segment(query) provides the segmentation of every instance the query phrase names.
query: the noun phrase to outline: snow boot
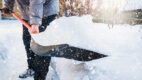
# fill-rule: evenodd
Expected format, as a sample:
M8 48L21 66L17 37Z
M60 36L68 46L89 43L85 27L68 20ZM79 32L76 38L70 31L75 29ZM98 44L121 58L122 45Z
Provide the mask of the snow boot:
M35 72L31 69L27 69L23 74L19 75L19 78L22 78L33 77Z

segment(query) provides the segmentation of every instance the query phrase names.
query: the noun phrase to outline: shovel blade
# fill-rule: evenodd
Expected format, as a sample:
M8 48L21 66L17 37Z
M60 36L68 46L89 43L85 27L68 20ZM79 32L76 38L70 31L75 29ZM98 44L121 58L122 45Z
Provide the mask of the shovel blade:
M61 44L57 45L45 46L40 45L32 41L31 44L31 48L33 51L35 53L41 56L45 56L58 57L64 58L71 59L79 61L89 61L102 58L106 57L108 56L97 52L96 52L85 49L72 46L68 44Z

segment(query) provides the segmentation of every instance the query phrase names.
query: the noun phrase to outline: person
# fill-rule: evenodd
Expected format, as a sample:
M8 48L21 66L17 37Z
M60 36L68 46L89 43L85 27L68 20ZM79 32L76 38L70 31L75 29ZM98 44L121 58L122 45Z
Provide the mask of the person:
M30 48L31 35L34 31L38 31L39 33L45 31L45 30L50 23L55 19L57 14L58 14L59 10L59 1L57 0L4 0L5 4L4 3L5 7L3 8L2 9L2 14L11 14L11 11L12 13L15 2L16 2L21 13L22 17L22 19L29 23L33 29L29 30L23 25L23 41L27 55L27 57L28 69L23 74L19 75L19 78L26 78L32 76L34 76L34 80L45 80L49 69L49 65L51 60L51 57L47 57L41 56L36 55Z

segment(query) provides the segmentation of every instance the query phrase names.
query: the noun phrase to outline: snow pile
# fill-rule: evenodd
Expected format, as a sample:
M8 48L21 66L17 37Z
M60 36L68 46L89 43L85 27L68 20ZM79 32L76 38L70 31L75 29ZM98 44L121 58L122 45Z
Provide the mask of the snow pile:
M141 73L142 75L142 53L142 25L137 25L133 26L129 25L116 25L112 28L108 27L108 25L107 24L97 23L93 23L91 20L91 16L85 16L81 17L72 17L68 18L64 17L56 20L51 23L48 27L46 31L37 35L32 35L35 40L40 44L45 46L48 45L58 44L62 43L66 43L70 44L74 46L80 47L91 50L100 52L100 53L109 55L109 57L89 62L77 62L77 61L60 58L52 58L52 61L50 71L47 76L47 80L141 80L142 78ZM23 43L22 42L22 38L21 33L22 31L21 24L16 21L8 21L9 25L6 23L7 21L0 21L0 47L2 47L0 50L1 56L4 56L4 59L0 58L0 60L4 60L0 62L0 79L3 80L19 80L18 77L19 73L20 73L26 69L27 65L26 60L26 56ZM29 78L25 80L32 80L32 78Z
M64 17L56 20L50 24L45 32L41 33L38 35L32 35L32 36L37 43L44 46L53 45L66 43L74 46L92 50L97 51L104 53L125 53L125 51L130 51L126 53L131 53L135 52L135 48L139 49L141 47L134 44L141 44L141 33L140 26L134 27L136 26L124 25L119 25L113 26L115 27L111 29L105 24L97 24L92 22L92 20L91 16L84 16L84 17L77 18L79 17L72 17L68 18ZM141 50L137 50L140 51L137 53L141 53ZM137 40L137 42L134 41Z
M40 44L45 46L50 45L58 44L67 43L74 46L83 48L99 52L103 54L106 54L110 56L107 58L102 59L95 61L85 63L89 65L86 66L95 66L98 68L92 70L88 69L92 73L93 75L92 77L91 74L88 74L88 79L94 80L124 80L128 79L131 80L135 80L133 79L140 80L142 77L138 74L142 74L142 68L139 66L142 66L141 60L142 52L142 26L140 25L133 26L127 25L116 25L112 28L108 27L108 25L104 24L93 23L91 20L91 16L84 16L79 18L77 17L72 17L68 18L64 17L56 20L52 23L48 27L46 31L37 35L32 35L35 41ZM58 72L63 71L57 75L61 77L59 78L62 80L72 79L77 80L74 78L83 78L80 76L73 78L71 77L73 76L66 78L63 76L66 74L67 77L67 75L75 74L75 72L73 73L68 73L68 70L72 69L70 67L66 67L67 69L65 69L65 65L66 66L74 66L74 60L71 64L71 60L67 61L68 64L60 64L67 60L61 60L57 58L57 61L55 58L55 63L60 65L55 65L58 67L56 72ZM63 75L62 72L64 73L66 70L67 72ZM63 66L64 65L64 69L59 66ZM96 71L97 72L93 72L93 74L92 71Z

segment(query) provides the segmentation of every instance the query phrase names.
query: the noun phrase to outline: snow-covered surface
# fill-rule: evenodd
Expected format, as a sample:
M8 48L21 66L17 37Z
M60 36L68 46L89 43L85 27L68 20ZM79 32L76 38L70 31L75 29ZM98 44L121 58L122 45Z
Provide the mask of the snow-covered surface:
M129 25L115 25L114 27L110 27L109 28L107 24L97 23L92 23L91 21L91 17L89 16L84 16L80 18L79 17L75 17L65 18L65 17L58 19L51 23L52 24L48 27L46 31L38 35L33 35L33 38L39 43L43 45L47 45L64 43L65 42L75 46L77 46L95 51L101 52L101 53L109 55L109 57L89 62L82 63L77 61L60 58L52 58L52 61L50 71L47 76L47 80L102 80L141 80L142 78L141 73L142 75L142 53L142 25L131 26ZM17 21L0 21L0 80L19 80L18 75L27 68L26 57L23 44L22 41L22 31L21 24ZM25 80L33 80L33 78L29 78Z
M123 7L122 5L122 8L119 8L123 11L128 10L131 10L142 9L142 4L141 6L142 0L126 0L126 2Z
M26 61L26 58L24 48L22 41L22 35L21 37L22 33L21 35L22 30L21 25L18 21L10 21L6 20L2 21L0 19L0 80L18 80L18 74L19 74L25 70L27 65L25 59Z

